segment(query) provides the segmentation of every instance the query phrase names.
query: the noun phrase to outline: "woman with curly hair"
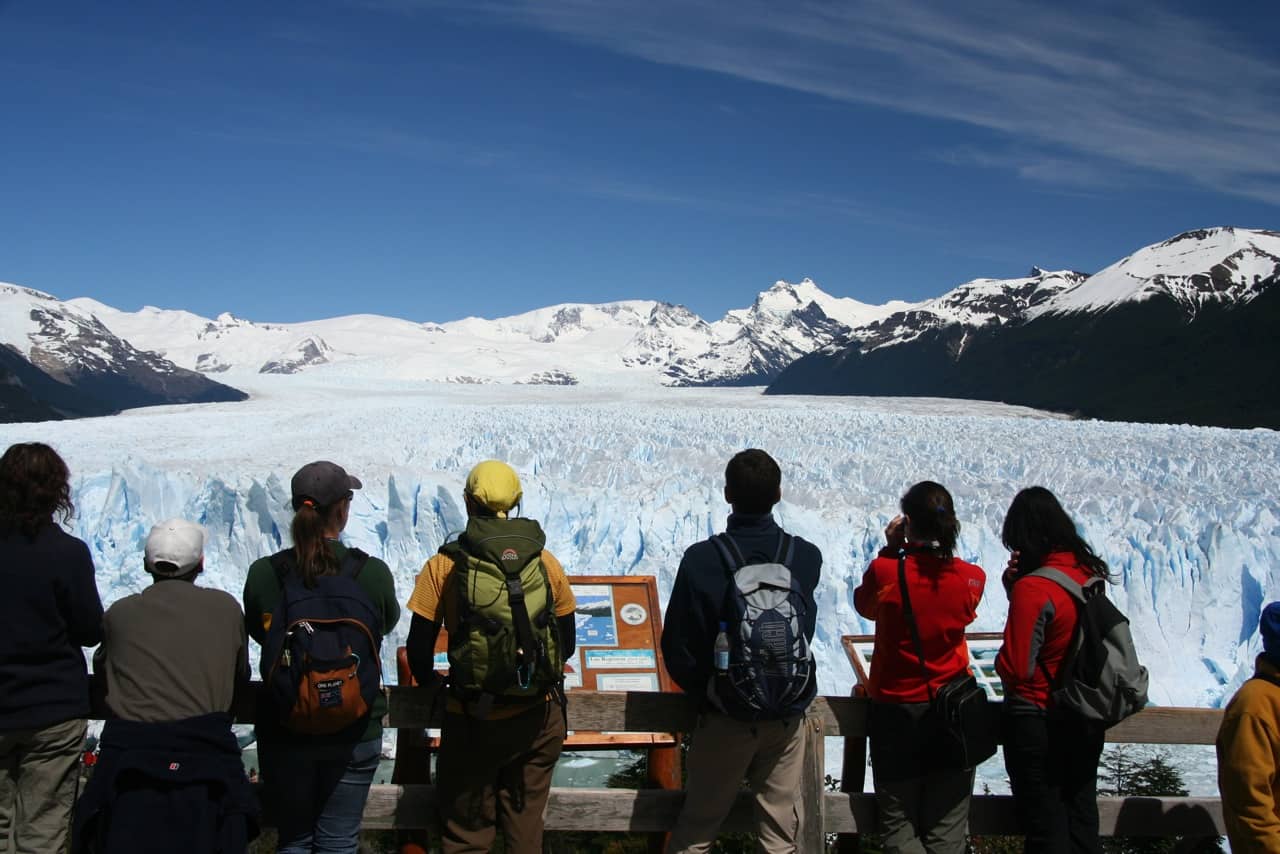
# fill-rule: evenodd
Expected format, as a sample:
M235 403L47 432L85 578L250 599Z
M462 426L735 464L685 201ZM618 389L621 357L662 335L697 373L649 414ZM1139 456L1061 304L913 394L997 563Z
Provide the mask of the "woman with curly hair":
M103 610L95 583L94 566L86 543L64 532L57 520L66 521L73 514L67 465L52 448L40 442L11 445L0 459L0 624L6 627L6 640L0 651L0 781L0 839L8 837L8 850L18 854L56 852L65 849L73 804L78 760L83 747L89 706L89 686L83 648L101 642Z

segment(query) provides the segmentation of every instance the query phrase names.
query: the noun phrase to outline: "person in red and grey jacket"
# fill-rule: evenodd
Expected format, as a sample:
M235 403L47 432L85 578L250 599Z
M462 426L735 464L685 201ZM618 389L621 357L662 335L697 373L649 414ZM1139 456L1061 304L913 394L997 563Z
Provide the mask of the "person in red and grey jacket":
M1053 580L1027 575L1042 566L1060 570L1081 584L1110 574L1107 565L1078 534L1074 523L1050 490L1037 486L1021 490L1014 498L1003 525L1002 540L1012 555L1002 578L1010 602L1003 642L995 663L1004 691L1003 743L1004 755L1026 854L1078 852L1101 854L1095 784L1105 731L1102 725L1054 708L1052 689L1072 642L1078 621L1077 606L1068 593Z
M973 620L986 583L983 569L953 556L960 528L949 492L939 484L927 481L915 484L901 499L901 514L886 527L887 544L869 566L853 598L858 614L877 623L868 692L873 701L869 724L871 760L884 851L937 854L965 851L969 808L975 769L940 767L928 736L931 726L926 718L932 693L966 670L970 659L963 631ZM906 618L899 578L900 556L920 642L923 663Z

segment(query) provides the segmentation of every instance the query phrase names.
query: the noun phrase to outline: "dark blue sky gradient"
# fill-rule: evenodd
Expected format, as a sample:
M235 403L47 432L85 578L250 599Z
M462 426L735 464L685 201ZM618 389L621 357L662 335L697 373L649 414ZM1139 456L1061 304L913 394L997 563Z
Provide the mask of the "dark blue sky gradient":
M791 21L765 18L736 42L718 26L714 4L674 4L664 18L592 17L571 2L460 4L406 1L294 3L0 2L0 277L64 297L89 296L131 311L145 304L282 322L366 311L428 321L507 314L557 302L649 298L680 302L712 320L780 279L814 278L828 292L872 302L934 296L971 277L1023 275L1031 265L1092 270L1182 230L1214 224L1280 228L1279 59L1258 35L1280 23L1275 9L1236 7L1233 19L1196 20L1193 5L1158 13L1167 38L1206 34L1197 84L1207 104L1224 91L1223 126L1188 139L1156 110L1137 110L1143 128L1113 130L1131 111L1099 108L1107 92L1076 84L1075 70L1106 62L1099 78L1177 100L1189 84L1143 57L1120 59L1129 33L1151 29L1148 10L1079 12L1081 32L1114 27L1113 41L1083 35L1069 59L1053 59L1029 86L1067 86L1071 97L1047 113L1077 138L1059 143L1057 129L1038 126L1037 89L1003 104L999 85L970 99L955 78L981 46L949 44L940 21L937 38L950 71L941 71L927 50L827 50L820 33L792 43ZM1027 14L993 37L1045 39L1074 25L1046 6L1042 20ZM1019 90L1027 63L1014 59L996 69ZM798 2L796 22L826 16L833 7ZM1242 64L1213 72L1223 43ZM887 40L901 34L897 23L873 18ZM1149 131L1170 144L1129 144ZM844 38L870 39L854 20Z

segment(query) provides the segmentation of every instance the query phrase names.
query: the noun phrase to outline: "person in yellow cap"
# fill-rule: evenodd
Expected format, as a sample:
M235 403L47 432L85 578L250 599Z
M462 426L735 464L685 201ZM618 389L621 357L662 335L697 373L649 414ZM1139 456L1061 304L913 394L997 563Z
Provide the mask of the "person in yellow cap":
M411 672L418 684L431 685L441 680L434 668L435 641L442 626L447 633L449 666L446 711L437 766L437 788L444 854L490 851L500 820L509 853L534 854L542 851L542 815L565 734L563 663L575 649L574 598L562 565L545 547L546 536L536 521L513 515L523 499L518 474L506 463L490 459L475 466L468 475L463 494L468 518L465 530L424 563L407 606L413 615L406 645Z

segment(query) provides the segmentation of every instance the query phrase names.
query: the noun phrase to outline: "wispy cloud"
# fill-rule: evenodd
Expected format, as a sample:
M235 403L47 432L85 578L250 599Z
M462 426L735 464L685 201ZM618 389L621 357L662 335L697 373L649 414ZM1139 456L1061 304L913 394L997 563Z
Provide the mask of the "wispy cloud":
M1054 4L1001 0L940 4L884 0L840 2L743 0L731 4L708 0L376 0L379 9L442 10L467 19L520 25L656 63L706 70L847 102L965 123L1005 133L1015 142L1044 152L1036 167L1030 159L1017 171L1031 180L1079 185L1084 178L1104 180L1107 166L1172 175L1214 190L1280 205L1280 58L1250 53L1239 37L1206 20L1189 18L1155 5Z

